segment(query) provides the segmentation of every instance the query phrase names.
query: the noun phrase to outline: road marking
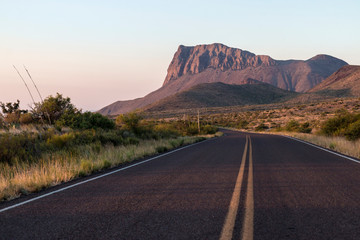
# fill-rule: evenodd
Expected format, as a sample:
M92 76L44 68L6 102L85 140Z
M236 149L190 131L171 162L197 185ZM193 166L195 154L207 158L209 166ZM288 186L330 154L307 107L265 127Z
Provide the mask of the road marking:
M146 163L151 161L165 156L173 153L205 142L213 139L209 139L207 140L179 148L169 152L154 157L137 163L131 165L120 169L115 170L87 180L79 182L75 184L56 190L48 193L28 200L2 209L0 209L0 213L26 204L43 198L68 189L99 179L113 174L133 167Z
M240 195L243 177L246 159L247 154L248 142L248 137L246 134L246 141L244 150L240 167L236 182L231 200L229 208L223 228L221 233L220 240L228 240L232 239L233 231L235 223L237 213L240 199Z
M253 181L253 165L252 150L252 146L251 139L249 136L249 158L248 177L247 190L245 206L245 211L243 225L243 232L242 239L245 240L252 240L254 231L253 229L254 225L254 202Z
M306 144L311 146L322 150L333 154L341 157L354 162L359 163L360 163L360 161L355 159L339 153L332 151L322 147L305 141L292 137L284 135L281 135L281 136L292 139L293 140Z

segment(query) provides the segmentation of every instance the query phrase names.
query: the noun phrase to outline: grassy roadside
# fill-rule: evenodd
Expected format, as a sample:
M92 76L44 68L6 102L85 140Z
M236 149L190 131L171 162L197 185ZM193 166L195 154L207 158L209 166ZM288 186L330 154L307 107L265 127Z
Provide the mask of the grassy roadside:
M271 134L291 136L292 137L306 141L325 148L344 154L350 156L357 158L360 158L360 140L352 141L347 140L345 137L339 137L323 136L314 134L310 134L290 132L271 132Z
M314 134L310 134L294 132L278 131L279 132L273 131L250 131L242 129L228 128L224 128L227 129L237 131L247 132L251 133L268 134L284 136L288 136L302 140L322 147L331 150L353 157L360 159L360 139L355 141L350 141L343 137L337 137L325 136Z
M209 135L205 136L179 137L171 139L149 140L141 140L137 145L115 146L111 145L99 148L94 148L88 145L82 146L80 153L75 156L66 151L44 155L37 163L16 162L11 165L4 163L0 163L0 201L9 200L18 197L22 194L27 194L39 191L45 188L63 183L79 177L88 175L95 172L113 167L152 155L170 150L182 146L198 142L210 137L214 137L216 135Z

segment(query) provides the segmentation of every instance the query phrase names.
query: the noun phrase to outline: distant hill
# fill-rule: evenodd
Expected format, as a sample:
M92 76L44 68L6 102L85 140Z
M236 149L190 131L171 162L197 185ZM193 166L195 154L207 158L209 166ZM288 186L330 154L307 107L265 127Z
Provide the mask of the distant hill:
M306 61L298 60L289 60L283 61L275 60L268 56L262 55L256 55L250 52L228 47L222 44L200 45L192 47L180 46L174 56L169 66L167 75L162 87L142 98L126 101L118 101L99 110L98 112L105 115L115 115L141 108L165 98L189 89L199 84L206 83L222 82L228 84L246 84L247 79L255 79L262 82L267 83L282 89L291 91L302 92L308 91L347 63L339 59L326 55L318 55Z
M315 93L323 95L338 97L360 97L360 66L347 65L341 68L321 83L309 91L311 93Z
M284 102L296 97L299 93L292 92L277 88L271 85L254 80L248 79L248 84L236 85L225 84L220 82L212 83L205 83L197 85L189 89L169 97L163 99L146 107L145 106L145 111L164 111L178 109L188 109L212 107L216 107L235 106L261 104Z

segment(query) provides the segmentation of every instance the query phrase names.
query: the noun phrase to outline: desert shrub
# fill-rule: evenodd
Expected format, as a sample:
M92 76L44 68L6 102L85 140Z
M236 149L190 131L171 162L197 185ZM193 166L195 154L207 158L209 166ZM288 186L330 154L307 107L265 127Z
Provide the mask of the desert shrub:
M110 130L115 128L115 122L110 119L109 118L98 113L85 112L83 115L83 121L88 122L89 122L90 128L99 128ZM85 128L88 129L90 129L89 128ZM82 129L84 129L83 127Z
M158 153L162 153L167 151L169 149L165 146L160 146L156 147L156 152Z
M139 124L142 118L142 116L141 116L135 112L129 112L131 113L123 114L119 115L116 119L116 125L120 127L131 131L136 133L138 129Z
M311 133L312 129L310 126L310 123L306 122L302 124L301 125L298 130L299 132L304 133Z
M86 113L67 111L61 117L56 123L57 126L65 126L69 127L73 129L78 129L82 130L89 129L99 129L99 128L108 130L116 128L115 127L115 123L110 119L109 118L98 113L84 112Z
M285 129L287 131L294 132L298 132L300 127L300 125L298 121L294 120L291 120L286 124Z
M311 133L312 129L310 126L310 123L306 122L302 124L295 120L291 120L286 124L285 129L286 131L293 132L310 133Z
M346 112L341 112L336 116L332 118L330 118L323 123L321 127L321 133L328 136L346 136L350 139L357 139L356 134L356 128L357 124L355 124L356 122L360 120L360 114L353 114ZM351 125L351 129L349 129L350 127Z
M96 140L97 140L103 145L109 144L110 143L116 146L126 143L128 143L123 139L122 134L120 131L97 131L96 134Z
M21 114L19 120L21 124L29 124L33 122L33 119L31 114L29 113L23 113L25 114Z
M138 139L134 137L129 137L124 140L124 145L138 145L140 143L139 139Z
M83 145L90 144L97 141L98 140L96 137L96 131L93 129L89 130L79 131L75 132L75 136L74 143L77 145Z
M175 139L170 141L170 145L174 148L181 146L184 144L184 139L182 138L178 139Z
M202 127L201 128L201 133L206 134L215 134L217 132L218 128L214 126L208 125L208 124Z
M350 124L349 125L345 131L344 136L349 140L355 140L360 138L360 120L357 120L357 121Z
M3 117L0 113L0 128L5 128L6 125L4 121Z
M246 129L249 124L249 122L243 119L242 119L238 122L237 127L237 128L242 129Z
M15 113L10 113L6 114L5 118L4 119L6 123L19 123L20 114L18 113L17 113L13 112Z
M195 135L199 133L199 131L197 123L189 123L186 129L185 128L186 135Z
M155 125L153 130L157 133L158 136L164 138L168 138L178 136L180 135L180 133L173 124L169 123L160 123Z
M268 129L269 127L263 123L260 123L259 125L255 127L255 131L263 131Z
M49 138L48 138L46 142L49 146L50 147L57 149L61 149L65 147L69 147L74 143L75 135L74 133L66 133L62 135L53 135Z
M41 151L40 150L40 143L37 137L31 134L25 133L16 135L7 133L0 135L0 162L5 162L11 164L15 161L33 161L36 157L40 156Z

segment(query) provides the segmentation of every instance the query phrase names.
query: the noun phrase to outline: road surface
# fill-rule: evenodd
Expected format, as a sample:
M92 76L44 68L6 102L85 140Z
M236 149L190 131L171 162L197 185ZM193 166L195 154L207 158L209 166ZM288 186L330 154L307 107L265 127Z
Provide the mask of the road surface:
M107 172L107 177L99 174L69 183L35 194L12 201L0 204L0 239L308 239L360 239L360 164L314 147L285 137L235 132L225 130L225 136L187 147L160 157L112 172Z

